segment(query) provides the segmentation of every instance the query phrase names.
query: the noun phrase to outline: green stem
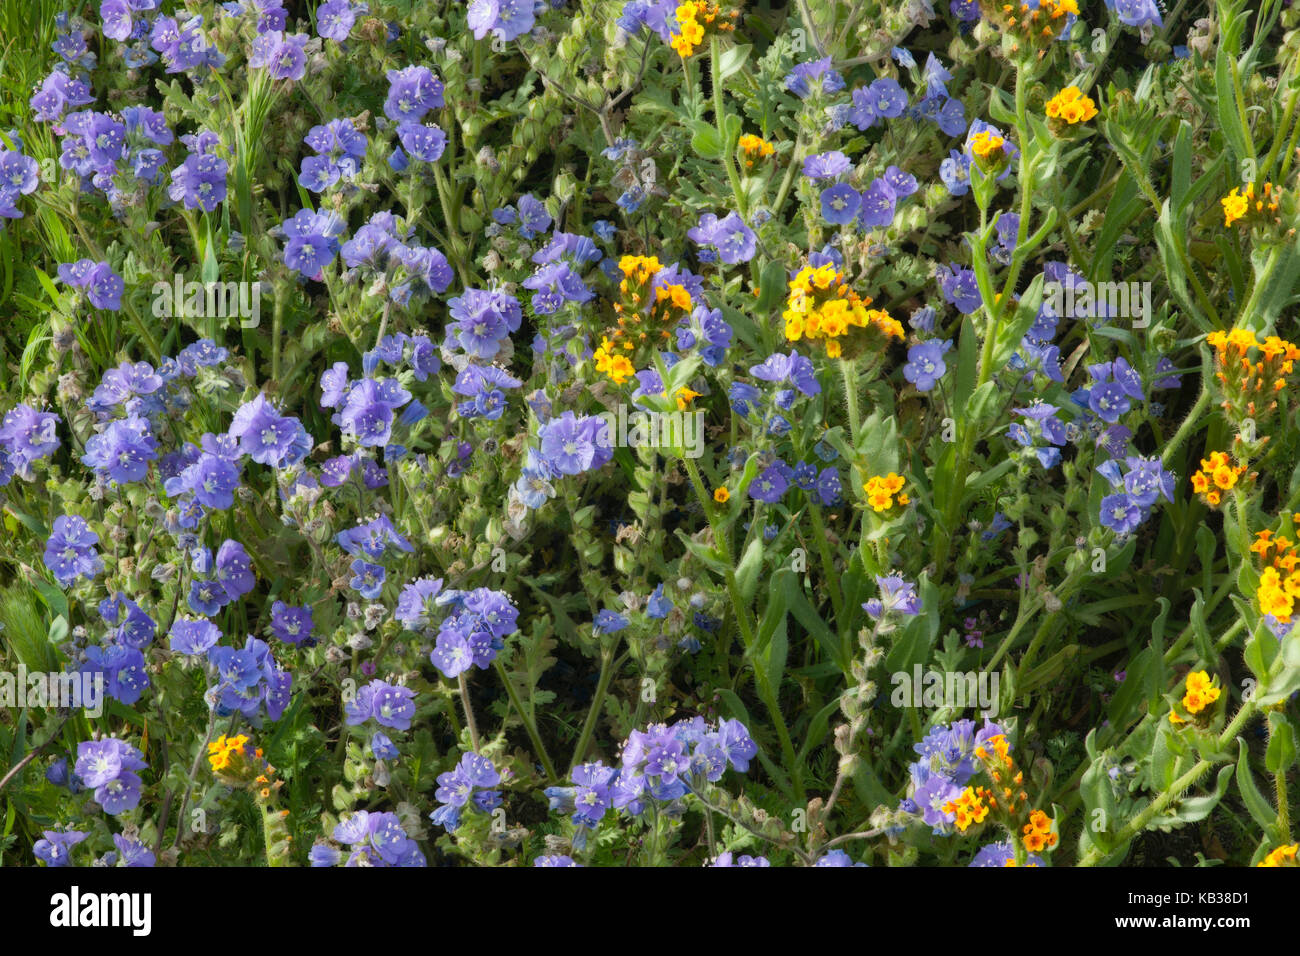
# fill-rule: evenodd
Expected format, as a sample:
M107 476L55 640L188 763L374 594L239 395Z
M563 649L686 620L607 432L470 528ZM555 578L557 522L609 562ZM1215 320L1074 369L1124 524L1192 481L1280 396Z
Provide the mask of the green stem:
M280 380L281 366L283 317L285 294L277 292L274 306L272 330L272 381L276 383L276 388L282 390L282 385Z
M460 694L473 749L477 754L480 750L480 742L469 693L468 683L464 673L457 676Z
M542 741L533 715L524 708L517 690L499 658L494 661L495 668L506 689L511 704L522 720L531 742L536 752L538 759L542 764L550 783L555 784L559 779L551 759Z
M1201 416L1209 402L1209 391L1202 387L1198 398L1174 435L1166 444L1162 456L1162 466L1168 467L1177 451L1185 440L1195 431Z
M710 58L712 70L715 123L718 130L722 146L722 159L732 191L735 197L739 213L742 219L747 219L747 202L735 164L733 153L734 146L731 142L727 129L720 59L721 48L719 36L715 33L710 40Z
M603 702L613 677L614 647L602 649L602 662L597 687L577 744L574 750L570 766L570 774L582 762L598 721Z
M752 656L755 642L755 632L748 616L747 605L740 592L730 554L725 548L725 536L715 517L713 504L693 459L687 458L684 462L693 487L714 531L714 539L726 567L725 576L727 589L747 657L752 663L756 688L774 724L786 766L790 776L796 802L801 803L805 801L802 770L791 740L788 727L779 707L779 702L770 678L761 662Z
M1117 836L1116 847L1120 849L1145 829L1150 820L1162 812L1175 800L1198 781L1213 765L1213 761L1202 759L1179 778L1124 827ZM1254 701L1246 701L1218 739L1218 749L1222 749L1235 738L1246 722L1254 715L1256 708ZM1094 847L1076 865L1080 867L1095 866L1111 854Z

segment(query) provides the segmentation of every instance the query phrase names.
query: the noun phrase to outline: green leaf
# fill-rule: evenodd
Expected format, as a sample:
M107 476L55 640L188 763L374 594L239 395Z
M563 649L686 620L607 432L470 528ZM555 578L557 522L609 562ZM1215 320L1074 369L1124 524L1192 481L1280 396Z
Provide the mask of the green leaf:
M1255 782L1249 766L1247 745L1244 739L1238 738L1239 754L1236 766L1236 775L1238 790L1247 809L1251 816L1260 827L1267 829L1272 828L1276 821L1276 813L1259 789Z
M1222 799L1226 791L1229 779L1235 773L1232 763L1222 767L1217 778L1214 791L1207 795L1185 799L1179 802L1177 810L1170 814L1151 819L1149 827L1176 826L1200 821L1209 815Z
M1270 713L1268 718L1270 737L1265 759L1266 769L1272 774L1285 773L1294 765L1296 758L1296 751L1294 727L1288 717L1282 712L1275 711Z
M1221 33L1215 56L1215 84L1217 117L1225 138L1237 160L1254 159L1255 153L1246 118L1241 111L1239 102L1240 80L1236 58L1240 50L1240 44L1245 25L1244 0L1218 0L1217 4Z
M1090 763L1080 780L1079 789L1085 807L1084 832L1096 847L1104 851L1114 848L1113 834L1118 830L1120 824L1119 813L1108 772L1107 761L1095 753L1095 741L1096 729L1092 728L1088 733L1085 744Z
M788 572L782 576L785 600L791 614L818 643L843 672L847 672L849 662L846 658L837 636L820 616L803 591L795 574Z
M735 46L725 50L720 54L717 71L717 81L724 80L739 71L748 59L752 50L752 45L746 43L745 45Z
M700 120L692 122L693 133L691 141L691 148L700 157L707 160L716 160L721 158L723 154L723 144L721 136L714 125Z
M964 414L975 387L977 372L978 348L978 338L969 315L965 315L962 320L958 344L957 368L953 407L959 414Z
M760 572L762 568L764 551L762 537L757 536L751 540L736 569L735 575L738 588L746 604L751 603L757 589Z

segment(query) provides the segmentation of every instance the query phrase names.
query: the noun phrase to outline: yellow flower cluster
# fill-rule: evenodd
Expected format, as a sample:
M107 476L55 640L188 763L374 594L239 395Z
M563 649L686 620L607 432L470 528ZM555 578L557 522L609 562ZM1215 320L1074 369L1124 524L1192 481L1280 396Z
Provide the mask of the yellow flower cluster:
M991 805L993 801L990 792L982 787L974 788L967 786L956 800L950 800L941 807L945 813L955 814L957 829L964 833L971 825L982 823L989 814L990 806L983 802L988 798Z
M230 769L233 762L237 762L239 757L247 755L246 749L250 739L245 735L240 735L228 738L224 734L215 741L208 744L209 760L213 773ZM261 751L257 750L256 755L261 757Z
M1222 492L1230 490L1236 485L1239 478L1246 470L1245 466L1231 464L1231 460L1226 452L1216 451L1210 454L1209 458L1200 460L1201 468L1191 476L1191 484L1194 492L1199 495L1206 504L1216 508L1222 501Z
M751 134L744 134L739 139L738 144L745 157L745 164L747 169L752 169L757 160L772 156L775 151L774 145L758 136Z
M1200 713L1219 699L1221 692L1219 688L1213 685L1211 679L1206 671L1188 672L1185 684L1185 692L1182 703L1187 712L1194 715Z
M1009 769L1013 766L1014 762L1010 756L1010 745L1004 734L998 734L989 738L988 742L993 748L993 754L990 754L988 748L983 745L977 746L974 751L975 755L984 762L999 763L1004 767ZM1016 783L1021 781L1017 778Z
M1269 562L1274 569L1289 572L1294 571L1300 559L1296 551L1296 545L1288 538L1282 535L1275 537L1272 529L1265 529L1256 533L1256 540L1250 550L1266 562ZM1292 516L1293 524L1300 524L1300 512ZM1270 562L1270 552L1272 557Z
M1052 832L1053 822L1043 810L1035 810L1030 813L1029 822L1022 827L1022 841L1029 852L1037 852L1045 848L1054 847L1058 841L1058 835Z
M1206 341L1215 351L1215 377L1226 395L1222 408L1234 418L1250 417L1258 427L1267 416L1277 409L1277 395L1287 387L1286 377L1294 373L1296 360L1300 359L1300 347L1273 334L1261 340L1249 329L1235 328L1227 332L1217 331L1209 334ZM1252 362L1249 352L1257 349L1260 357Z
M1075 86L1068 86L1049 100L1046 105L1045 111L1048 118L1062 120L1065 124L1073 125L1093 119L1098 112L1092 99L1082 94L1081 90Z
M783 313L785 337L791 342L803 339L824 341L827 355L833 359L843 354L841 339L853 328L875 328L888 338L904 339L902 324L883 311L868 308L872 300L868 297L861 297L845 283L843 274L829 263L817 267L805 266L789 281L787 307Z
M629 289L629 283L635 286L647 284L663 267L657 257L649 257L633 255L625 255L620 258L619 267L625 278L621 280L620 291L627 293Z
M1269 529L1258 531L1251 549L1264 563L1256 593L1256 597L1262 614L1271 615L1282 623L1290 623L1295 607L1295 601L1300 598L1300 573L1297 569L1300 559L1296 544L1283 534L1276 535ZM1292 515L1293 523L1300 521L1300 514Z
M231 786L246 785L257 791L264 800L283 785L283 781L272 781L271 777L276 770L265 761L262 749L250 747L250 737L241 734L233 737L222 736L208 744L208 759L213 773L223 782Z
M1297 853L1300 848L1300 844L1291 844L1280 846L1269 852L1265 858L1256 866L1261 867L1289 867L1300 866L1300 861L1297 860Z
M702 44L709 27L720 33L734 30L734 24L728 21L737 17L739 11L732 11L724 16L722 9L719 5L708 0L684 0L676 9L672 26L677 27L670 38L670 46L683 58L687 58Z
M730 494L729 489L725 486L718 486L713 493L713 499L716 503L723 504L727 503L730 498Z
M1271 615L1280 622L1286 623L1291 620L1296 598L1300 596L1300 573L1290 572L1284 578L1277 568L1269 567L1262 570L1257 592L1257 596L1262 614Z
M1258 196L1256 194L1255 183L1248 183L1243 193L1240 187L1236 187L1220 200L1224 213L1225 227L1230 227L1236 222L1250 218L1270 219L1278 211L1281 192L1270 182L1265 182Z
M1002 3L998 5L995 0L986 0L984 5L990 18L1012 31L1038 41L1050 41L1061 33L1063 26L1062 20L1068 15L1079 15L1077 0L1040 0L1035 9L1031 9L1028 3Z
M990 806L1003 814L1009 828L1014 832L1014 823L1018 813L1022 813L1028 802L1028 795L1022 788L1024 780L1023 771L1018 769L1010 753L1010 745L1004 734L997 734L975 748L973 754L983 762L992 781L1001 788L1001 808L991 794L988 799Z
M1002 136L983 129L972 137L970 148L972 153L979 159L987 162L994 158L994 153L1001 153L1005 144L1005 140Z
M675 398L678 410L685 411L695 398L699 397L702 393L697 392L687 387L683 387L678 389L674 396Z
M670 339L672 327L693 308L691 293L680 284L666 283L655 287L654 280L664 268L658 257L626 255L619 260L619 268L623 275L618 288L623 301L613 303L617 323L602 338L601 345L593 353L596 369L618 385L625 382L636 372L632 356L638 345L646 343L654 332L662 340Z
M906 480L892 471L885 476L871 476L864 486L868 502L876 512L882 512L892 508L896 502L899 506L906 506L910 500L909 496L901 492Z
M603 373L614 382L621 385L634 374L635 368L627 357L617 351L618 346L611 342L608 337L602 337L602 345L593 352L596 371ZM634 347L632 341L624 341L621 346L628 351Z

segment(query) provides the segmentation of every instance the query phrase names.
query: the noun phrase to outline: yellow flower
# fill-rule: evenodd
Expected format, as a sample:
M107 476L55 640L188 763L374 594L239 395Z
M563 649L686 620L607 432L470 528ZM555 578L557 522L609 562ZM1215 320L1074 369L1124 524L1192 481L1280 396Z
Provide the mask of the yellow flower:
M713 493L713 500L720 504L726 503L730 497L730 493L727 487L723 486L718 486Z
M983 792L977 794L974 788L967 787L956 800L951 800L944 804L942 808L944 812L954 814L956 818L955 822L957 827L961 832L965 832L971 825L983 822L988 815L989 809L982 800Z
M745 156L745 163L747 168L752 168L757 160L774 155L775 147L771 143L753 134L744 134L739 139L738 144Z
M1244 217L1248 210L1248 198L1240 194L1239 188L1235 188L1226 196L1220 200L1224 211L1225 221L1225 227L1229 227L1236 221Z
M987 161L996 152L1001 151L1005 143L1004 138L985 129L973 135L971 143L971 151L978 158Z
M1300 844L1291 844L1280 846L1269 852L1265 858L1257 865L1261 867L1284 867L1297 866L1297 853L1300 848Z
M1046 105L1046 115L1050 118L1062 120L1071 125L1090 120L1098 114L1094 101L1081 93L1078 87L1070 85L1050 99Z
M1218 700L1221 692L1218 688L1212 685L1211 680L1207 672L1203 671L1191 672L1187 675L1185 684L1186 690L1182 703L1187 712L1194 715L1199 713Z

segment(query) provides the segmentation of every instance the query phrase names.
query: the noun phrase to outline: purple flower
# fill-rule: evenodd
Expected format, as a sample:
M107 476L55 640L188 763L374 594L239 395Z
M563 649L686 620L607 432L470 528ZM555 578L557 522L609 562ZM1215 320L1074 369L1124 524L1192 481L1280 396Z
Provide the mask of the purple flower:
M849 224L857 217L862 201L860 194L846 183L838 183L823 190L820 195L822 217L828 222L837 225Z
M1167 356L1161 356L1157 361L1153 371L1158 375L1164 376L1156 379L1152 384L1152 389L1170 389L1179 387L1179 375L1167 373L1174 373L1177 367Z
M140 778L132 771L147 768L142 752L121 740L112 737L97 741L82 742L78 746L75 772L85 786L94 789L94 797L107 814L115 815L138 805L140 798Z
M154 852L138 839L121 834L114 834L113 839L121 858L121 865L128 867L153 867L157 864Z
M847 173L852 169L852 164L846 155L836 150L807 156L804 160L802 170L804 176L815 181L829 179L834 179Z
M70 854L71 848L85 839L88 833L73 830L64 832L45 830L42 838L33 845L33 855L51 867L65 867L70 865Z
M900 575L875 576L881 594L880 598L865 603L863 607L873 619L877 619L883 615L895 611L906 616L915 616L921 612L922 606L913 584L907 581Z
M251 568L251 559L243 545L235 540L227 540L219 548L216 557L216 568L217 580L225 590L230 601L235 601L252 591L257 583Z
M815 369L809 359L792 350L787 356L776 352L761 364L750 368L750 373L761 380L781 384L793 384L798 391L807 396L821 393L821 387L815 376Z
M971 314L978 310L982 302L974 270L952 265L940 265L936 273L945 300L954 305L964 314Z
M4 415L0 422L0 459L20 477L30 481L34 477L30 467L35 461L50 457L62 444L57 435L57 426L60 420L57 414L37 411L26 404L19 404Z
M186 209L202 209L206 212L212 212L227 196L228 164L225 160L211 153L191 153L182 164L171 171L171 184L168 193L172 200L183 204Z
M397 130L399 139L408 156L426 162L435 162L440 158L446 147L447 137L440 127L413 121L407 121L400 124Z
M57 517L54 523L52 533L45 546L44 561L61 586L67 587L82 578L91 579L103 572L104 566L96 548L100 538L79 515Z
M471 356L491 361L501 348L501 342L521 327L522 309L514 297L502 291L467 288L463 294L448 301L449 313L453 321L447 325L446 338L448 348L458 346Z
M553 314L567 303L585 303L594 298L595 294L584 283L567 262L555 261L543 265L530 277L522 283L523 287L535 291L531 304L535 313L541 315Z
M748 490L750 497L768 504L774 504L783 497L789 486L789 482L782 466L784 462L769 466L751 481Z
M696 244L715 248L721 261L728 266L749 261L756 252L756 236L736 212L731 211L721 221L712 213L703 214L696 228L689 230L687 234Z
M272 79L296 81L301 80L305 73L306 65L306 46L311 38L305 34L285 34L277 30L263 32L255 39L248 65L255 68L266 68Z
M361 558L356 558L350 566L353 573L349 583L351 587L368 600L375 600L380 596L385 580L386 572L383 566L368 562Z
M329 0L318 8L316 13L317 31L320 37L342 43L347 39L355 23L357 15L368 10L367 4L361 2L356 8L347 0Z
M560 416L551 420L541 428L539 433L541 454L550 466L562 475L576 475L592 468L596 458L596 447L588 429L572 412L567 411Z
M133 417L112 421L103 432L88 439L86 443L86 453L82 458L82 463L95 470L114 484L125 484L140 481L147 475L150 463L156 459L157 442L151 434L148 421Z
M1132 532L1142 523L1146 516L1144 509L1128 494L1122 492L1104 497L1100 504L1100 523L1118 534L1126 534Z
M519 235L525 239L531 239L538 235L547 231L552 226L552 218L541 201L530 193L521 196L517 203L518 227Z
M928 341L911 347L908 353L908 360L903 369L904 378L910 382L921 392L927 392L933 389L938 380L942 378L947 369L943 356L953 346L951 341Z
M204 452L197 461L185 468L180 475L166 481L164 486L168 495L173 497L186 493L192 494L197 501L206 508L217 510L226 510L233 506L234 491L240 486L241 468L239 463L223 456Z
M399 534L389 518L381 514L369 522L359 524L355 527L339 532L336 536L336 541L346 552L355 556L362 553L374 560L380 560L390 544L404 552L409 553L413 552L413 547L407 539Z
M382 726L400 730L408 730L415 714L414 691L399 685L393 685L381 680L376 680L358 690L355 699L346 705L347 725L356 725L372 719Z
M333 212L318 213L304 208L280 227L288 239L284 253L284 263L306 278L318 278L323 267L333 260L339 249L338 235L344 230L344 222L338 214Z
M863 227L888 227L894 219L898 195L894 188L884 179L876 178L860 199L860 216Z
M217 644L222 634L212 622L205 618L188 618L182 615L177 617L169 633L169 646L173 651L189 655L205 654Z
M91 271L86 281L87 297L93 306L100 309L115 311L121 309L121 296L124 290L124 282L111 268L106 261L96 265Z
M312 442L298 419L279 415L262 392L251 401L241 406L235 413L228 435L239 440L240 453L251 457L253 461L278 467L286 467L297 463L311 450Z
M468 670L473 664L473 650L467 634L459 630L445 628L439 632L434 649L430 653L431 662L447 677L454 678Z
M1163 27L1162 17L1158 5L1152 0L1107 0L1107 8L1114 10L1120 22L1126 25L1139 28L1158 27Z
M310 646L316 644L313 635L314 625L312 609L308 606L290 606L281 601L275 601L272 606L271 629L273 634L286 644Z
M595 828L613 805L613 795L612 784L618 773L618 768L605 766L601 761L580 764L573 769L571 778L576 786L573 798L574 813L571 820L577 825Z
M1117 381L1108 381L1088 389L1088 407L1105 422L1113 424L1132 407L1129 397L1122 385Z
M1001 841L986 845L979 850L968 865L970 867L1006 867L1008 863L1014 860L1015 854L1013 849L1008 841ZM1026 861L1031 865L1040 867L1045 865L1043 859L1035 854L1029 854Z
M629 622L624 616L607 609L603 609L595 615L593 626L593 635L615 633L626 628Z
M386 75L390 87L384 106L385 115L396 122L419 121L428 111L444 107L444 85L427 67L410 66L400 70L389 70Z
M382 447L388 444L392 436L392 426L396 410L409 402L412 396L394 379L377 380L368 378L356 384L348 391L346 401L341 411L332 417L332 421L341 427L345 436L352 438L360 445L366 447Z
M467 25L473 32L475 39L482 40L490 33L500 40L509 42L532 30L535 22L534 3L530 0L471 0L467 12Z
M785 88L794 93L801 99L806 99L817 91L827 94L831 94L843 89L845 85L842 76L831 67L831 57L827 56L818 60L811 61L797 65L784 79Z
M0 144L0 218L19 218L23 214L17 210L15 203L19 196L28 195L35 191L39 183L39 166L35 160L17 151L7 150Z

